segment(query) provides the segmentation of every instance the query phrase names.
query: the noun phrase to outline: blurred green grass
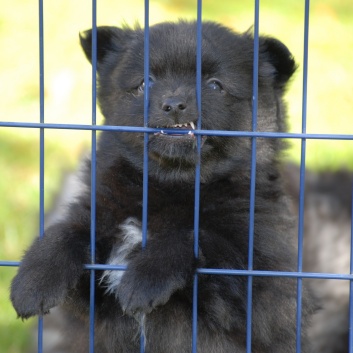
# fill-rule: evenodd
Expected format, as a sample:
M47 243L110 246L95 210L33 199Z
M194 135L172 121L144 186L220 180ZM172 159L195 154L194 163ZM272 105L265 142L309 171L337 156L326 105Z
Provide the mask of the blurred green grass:
M347 134L353 134L351 119L353 96L353 68L351 63L353 43L351 24L353 13L353 0L311 0L309 56L309 79L308 83L307 132ZM91 13L90 2L86 0L62 0L57 2L44 2L45 52L45 121L52 123L72 123L89 124L91 120L91 70L82 53L78 41L78 32L91 27ZM39 133L36 129L0 128L0 192L2 199L0 206L0 260L19 260L21 255L38 231L39 191ZM14 0L2 3L0 15L0 46L2 50L0 57L0 121L39 122L38 3L25 0ZM286 96L289 105L290 129L294 132L301 132L302 100L302 73L304 1L292 0L262 0L260 11L260 33L276 36L288 45L300 66ZM64 173L72 168L83 149L89 145L90 136L89 132L80 132L60 130L45 130L45 207L49 208ZM28 353L30 339L29 326L34 324L35 320L25 324L17 319L8 299L8 288L16 268L0 267L0 352L13 353ZM314 169L353 167L353 141L313 141L307 140L307 164ZM215 2L210 0L203 0L203 18L220 22L239 31L246 31L253 23L253 0ZM124 22L131 24L138 20L143 25L143 1L99 0L98 5L98 25L118 25ZM162 0L150 2L151 23L182 18L195 18L196 2L188 0ZM300 156L300 141L294 141L288 155L289 159L298 161Z

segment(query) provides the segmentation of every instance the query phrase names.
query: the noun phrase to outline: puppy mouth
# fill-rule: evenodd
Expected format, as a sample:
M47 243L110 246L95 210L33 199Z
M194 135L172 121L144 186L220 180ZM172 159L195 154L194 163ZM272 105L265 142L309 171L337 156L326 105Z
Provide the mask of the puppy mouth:
M156 160L159 164L173 168L181 168L180 162L185 166L188 165L190 166L195 164L198 146L203 149L204 149L207 136L198 136L193 133L197 128L197 122L193 121L184 123L179 123L171 125L156 126L154 128L160 130L156 132L150 137L149 144L149 154L152 159Z
M191 141L191 143L194 149L197 145L197 139L193 131L196 129L197 123L192 121L185 123L180 123L171 125L167 125L162 127L157 125L156 128L161 130L153 134L156 138L164 140L166 143L181 144L187 143L185 144L189 145ZM206 140L207 136L201 136L201 148ZM175 129L177 131L171 131Z
M191 122L175 124L173 125L169 125L161 127L160 126L156 126L157 129L162 129L158 132L154 133L155 136L165 136L173 138L185 138L189 139L191 138L195 138L195 136L193 132L194 129L195 131L195 123L191 121ZM177 131L179 132L170 131L171 129L180 130L185 130L183 131ZM164 129L168 129L169 131L165 131ZM184 131L188 129L188 132Z

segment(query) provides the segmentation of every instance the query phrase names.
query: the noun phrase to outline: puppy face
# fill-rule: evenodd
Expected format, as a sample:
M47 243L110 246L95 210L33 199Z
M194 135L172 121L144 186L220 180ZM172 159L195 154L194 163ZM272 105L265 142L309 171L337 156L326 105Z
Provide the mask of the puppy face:
M197 159L196 139L192 131L197 127L201 116L201 128L207 130L252 131L253 40L249 34L236 34L225 28L213 23L203 23L202 50L201 111L198 112L196 98L196 23L179 22L175 24L165 23L151 27L150 32L150 70L149 82L144 82L144 35L141 29L102 27L98 29L98 50L97 54L99 95L99 103L107 124L125 126L143 126L145 89L149 85L149 127L161 129L160 133L150 134L149 141L150 174L160 180L193 182L195 166ZM258 131L282 131L284 127L281 103L283 87L294 71L295 65L290 53L284 45L275 39L261 38L259 51L260 59L259 68ZM250 139L213 136L202 136L201 141L201 180L206 182L249 165ZM110 155L114 151L124 151L124 156L138 168L142 169L143 143L143 134L135 133L110 133L102 133L102 139L109 147ZM258 146L258 155L262 162L266 163L274 159L279 148L276 142L262 141ZM81 43L88 59L91 60L91 32L87 31L81 37ZM164 133L165 128L187 130L188 134L172 133Z

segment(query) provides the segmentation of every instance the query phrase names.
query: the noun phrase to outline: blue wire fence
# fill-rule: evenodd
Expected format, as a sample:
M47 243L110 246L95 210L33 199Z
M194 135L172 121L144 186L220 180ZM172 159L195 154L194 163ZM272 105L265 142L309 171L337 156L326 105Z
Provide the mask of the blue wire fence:
M288 277L297 278L297 352L301 352L301 333L302 285L303 278L314 278L344 280L350 280L350 292L353 293L353 260L350 267L350 274L343 274L313 273L303 272L303 240L306 140L311 139L344 140L352 140L353 136L346 134L306 134L308 61L309 16L310 0L305 0L303 77L302 100L302 133L281 133L257 132L257 114L259 43L259 0L254 1L254 46L253 81L252 131L226 131L202 130L201 113L201 44L202 22L202 0L197 0L197 49L196 62L197 68L195 84L196 88L198 115L198 125L194 133L197 138L198 152L200 154L201 135L209 135L247 137L252 138L252 152L249 229L249 237L248 270L241 270L198 268L194 276L192 342L192 353L197 353L197 322L198 274L247 276L248 280L247 317L247 338L246 352L250 353L252 340L251 333L252 320L251 316L252 308L252 279L257 276ZM255 201L256 151L257 138L272 138L295 139L301 140L300 186L299 205L298 230L298 263L297 272L258 271L253 269L253 257ZM91 155L92 163L91 176L92 180L91 205L91 263L84 266L91 271L90 302L90 333L89 352L94 353L94 286L96 270L126 270L125 266L104 265L95 263L95 220L96 156L96 133L103 130L137 132L143 132L145 137L144 142L143 215L142 213L143 246L146 246L147 239L148 161L148 135L160 130L148 128L148 116L149 86L145 85L144 114L144 127L96 126L96 106L97 96L96 92L97 48L97 0L92 1L92 125L66 124L45 124L44 107L44 25L43 0L39 0L39 18L40 116L39 123L17 123L0 121L0 127L9 127L39 129L40 133L40 221L40 237L44 232L44 135L46 129L58 129L91 130ZM194 255L198 257L199 208L200 194L200 162L196 167L195 187L194 230ZM149 0L145 0L145 40L144 77L146 83L149 79ZM44 353L43 348L43 321L40 317L38 325L38 353ZM19 261L0 261L0 266L19 266ZM353 353L353 336L350 328L349 333L349 352ZM350 323L353 323L353 305L350 305ZM144 338L142 334L141 339L141 353L144 353ZM350 248L353 254L353 241ZM349 300L352 304L352 295Z

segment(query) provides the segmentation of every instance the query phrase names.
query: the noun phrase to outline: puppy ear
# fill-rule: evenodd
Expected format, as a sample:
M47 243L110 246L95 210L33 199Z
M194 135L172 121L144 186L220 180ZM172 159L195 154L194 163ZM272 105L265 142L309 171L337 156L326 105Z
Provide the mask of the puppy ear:
M108 53L118 53L122 52L124 48L128 38L131 38L131 34L133 31L129 29L122 29L117 27L107 26L102 26L97 28L97 61L98 67L104 60ZM81 32L79 35L80 37L80 42L86 56L88 60L92 63L92 29Z
M293 74L297 67L293 56L287 47L283 43L278 40L274 38L268 37L260 37L259 49L260 51L260 61L262 57L262 63L267 63L267 65L262 65L262 70L260 69L260 74L267 76L270 74L274 76L275 82L278 87L282 88ZM272 70L269 70L268 64L272 67Z

